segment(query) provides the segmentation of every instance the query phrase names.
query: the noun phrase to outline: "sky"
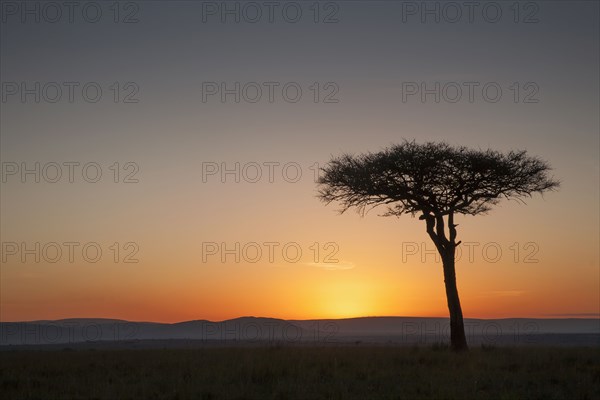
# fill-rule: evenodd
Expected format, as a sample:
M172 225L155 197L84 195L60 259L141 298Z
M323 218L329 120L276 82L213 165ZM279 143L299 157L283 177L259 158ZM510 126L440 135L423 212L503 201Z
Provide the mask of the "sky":
M363 217L351 211L339 216L336 204L326 206L316 198L318 171L334 156L380 150L404 139L506 151L522 149L549 162L561 190L527 200L527 205L505 200L487 215L458 218L462 255L457 264L458 286L465 318L580 316L600 315L600 244L599 2L591 1L482 2L472 10L462 3L385 1L283 2L268 3L167 1L79 2L71 9L60 3L1 1L0 49L1 101L0 106L1 212L0 322L85 317L167 322L197 319L222 320L247 315L294 319L376 316L447 316L441 262L437 262L423 222L411 217L383 218L377 208Z

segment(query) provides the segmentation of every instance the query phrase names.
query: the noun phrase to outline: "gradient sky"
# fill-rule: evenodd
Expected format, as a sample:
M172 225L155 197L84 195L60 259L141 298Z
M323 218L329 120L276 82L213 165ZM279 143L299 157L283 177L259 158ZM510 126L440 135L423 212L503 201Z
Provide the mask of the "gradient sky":
M595 1L540 1L535 23L514 23L511 2L499 1L504 14L498 23L487 22L476 10L473 23L421 22L418 16L403 14L404 1L340 1L335 23L314 23L310 2L298 2L304 14L298 23L287 23L276 9L274 23L222 22L214 15L203 23L202 3L186 1L138 1L137 23L114 23L108 2L100 2L104 15L98 23L87 23L76 10L75 22L39 23L3 13L1 36L1 82L97 82L105 90L99 103L86 103L77 92L74 102L22 102L14 95L1 102L1 159L3 163L97 162L104 173L99 183L86 183L76 169L75 182L39 183L9 175L2 184L0 232L2 243L96 242L104 253L99 263L87 263L76 250L74 262L40 263L6 254L0 270L0 321L93 317L162 321L205 319L219 320L247 315L293 318L330 318L375 315L447 316L441 264L429 256L402 254L409 242L433 251L422 221L408 217L380 218L376 209L363 218L352 212L339 216L334 205L326 207L317 200L312 166L345 152L377 151L404 138L502 150L525 149L551 163L561 191L528 200L527 205L504 201L487 216L459 218L458 240L478 243L471 263L466 253L457 265L459 291L465 317L547 317L553 315L596 315L600 312L599 207L599 4ZM284 102L278 90L274 102L220 102L217 95L202 102L203 82L227 82L231 87L236 82L296 82L304 89L300 102ZM415 96L402 100L403 83L496 82L504 91L497 103L486 102L476 89L474 102L421 101ZM203 263L203 246L205 242L227 243L278 242L273 263L263 247L263 258L254 263L210 256ZM203 180L203 163L227 163L231 169L235 164L279 162L271 184L265 166L259 183L222 181L218 174ZM136 82L138 103L113 103L110 84ZM138 183L113 183L110 165L136 162ZM336 83L338 103L312 102L311 84ZM513 102L513 82L537 84L536 103ZM136 242L138 263L123 263L123 248L116 264L109 246ZM285 243L298 243L303 255L297 263L286 262L280 251ZM297 162L303 176L294 184L282 178L281 165ZM336 264L323 263L329 241L337 244ZM497 262L490 262L498 245L503 253ZM321 249L316 261L311 246L316 242ZM533 263L523 262L534 249ZM321 3L321 18L330 11ZM482 248L493 246L485 258Z

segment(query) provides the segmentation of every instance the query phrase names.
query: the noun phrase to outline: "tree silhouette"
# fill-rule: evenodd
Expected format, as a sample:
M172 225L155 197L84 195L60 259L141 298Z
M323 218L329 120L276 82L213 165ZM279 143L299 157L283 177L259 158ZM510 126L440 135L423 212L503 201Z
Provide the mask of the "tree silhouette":
M515 199L524 203L524 199L533 195L558 188L559 182L548 176L550 168L546 162L528 155L526 151L511 151L506 153L490 150L474 150L463 147L453 147L443 142L419 144L414 141L405 141L382 151L354 156L347 154L333 159L322 169L323 173L318 181L319 187L318 197L328 204L334 201L341 203L341 213L353 207L363 216L366 209L382 205L388 206L384 216L417 215L426 222L426 230L442 258L446 294L450 317L451 337L451 347L455 350L467 350L462 312L456 283L455 266L455 249L462 242L456 241L457 233L454 218L456 214L478 215L488 211L503 198Z

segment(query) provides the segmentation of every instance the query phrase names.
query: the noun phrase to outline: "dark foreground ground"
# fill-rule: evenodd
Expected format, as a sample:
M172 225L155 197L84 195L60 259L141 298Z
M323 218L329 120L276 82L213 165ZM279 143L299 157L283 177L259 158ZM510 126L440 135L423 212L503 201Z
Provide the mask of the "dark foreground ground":
M443 346L417 347L354 346L320 347L271 346L254 347L179 349L25 351L0 351L0 399L45 399L62 398L125 399L129 398L150 399L376 399L454 398L461 399L600 399L600 352L598 347L553 347L475 348L465 354L455 354Z

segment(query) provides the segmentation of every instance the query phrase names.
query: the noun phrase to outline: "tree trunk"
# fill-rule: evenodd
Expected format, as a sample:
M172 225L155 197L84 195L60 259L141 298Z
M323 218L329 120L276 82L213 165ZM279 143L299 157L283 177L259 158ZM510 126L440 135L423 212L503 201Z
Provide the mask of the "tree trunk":
M419 218L425 220L427 231L438 251L442 257L447 301L450 317L451 339L451 346L454 351L466 351L468 348L464 328L462 312L456 284L455 265L455 249L461 242L456 242L456 224L454 224L454 215L452 211L448 215L448 220L449 238L447 238L444 229L444 223L443 214L439 213L434 215L426 212Z
M447 301L450 317L451 339L451 348L456 351L464 351L468 349L465 333L462 311L461 307L456 283L455 264L455 257L454 245L442 254L444 277Z

